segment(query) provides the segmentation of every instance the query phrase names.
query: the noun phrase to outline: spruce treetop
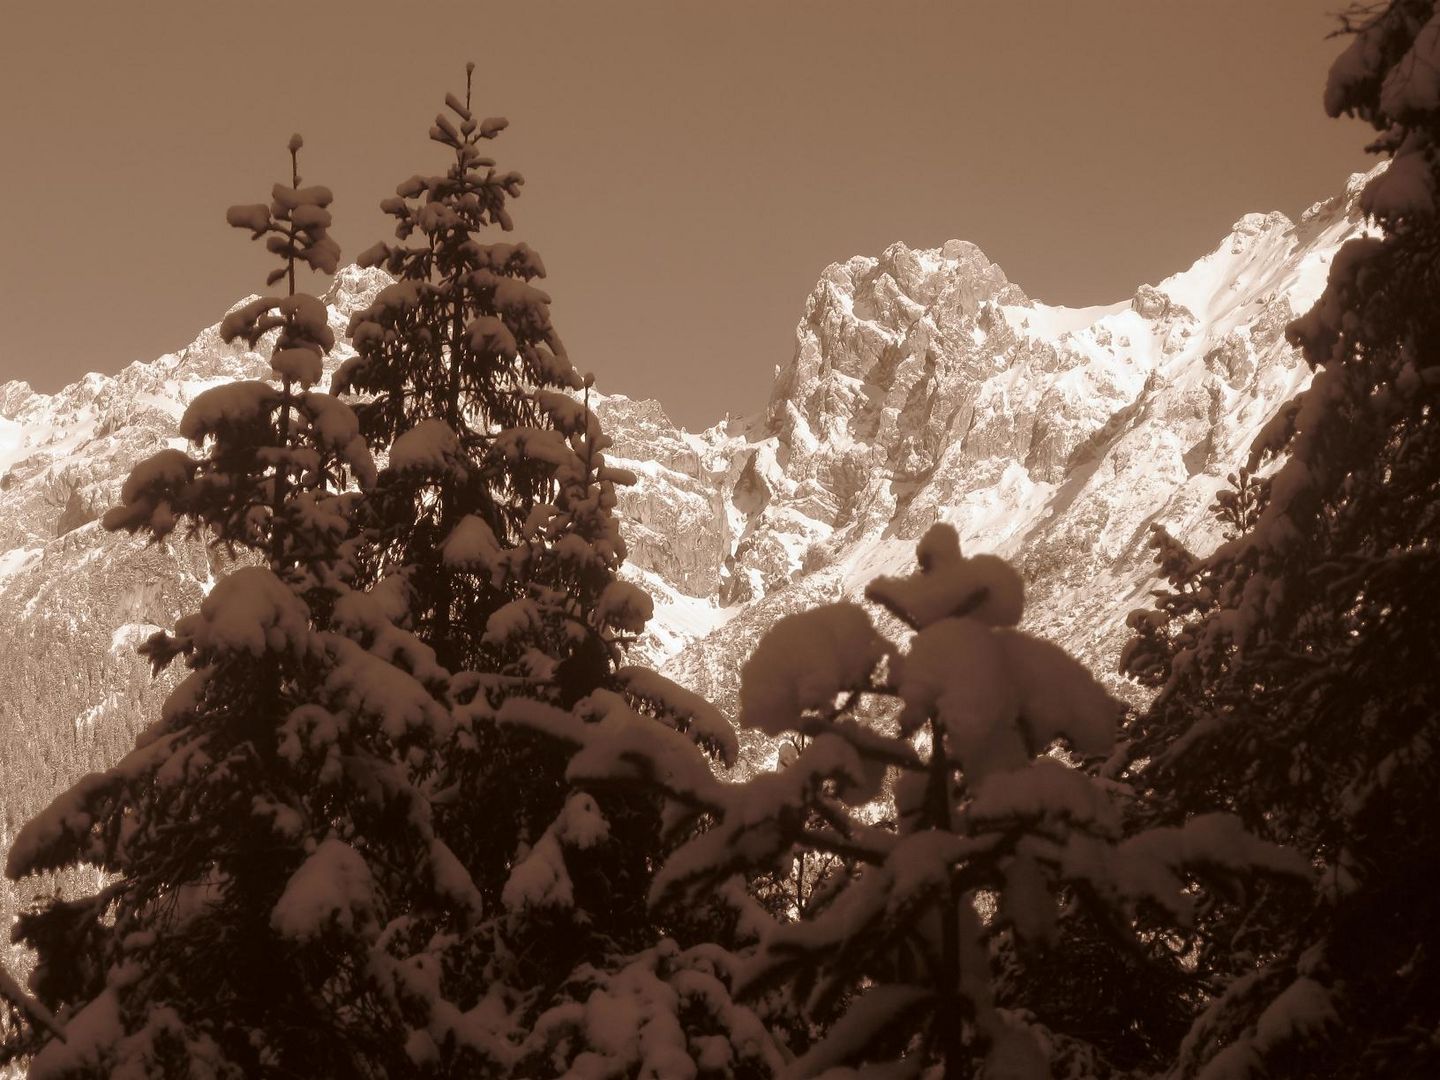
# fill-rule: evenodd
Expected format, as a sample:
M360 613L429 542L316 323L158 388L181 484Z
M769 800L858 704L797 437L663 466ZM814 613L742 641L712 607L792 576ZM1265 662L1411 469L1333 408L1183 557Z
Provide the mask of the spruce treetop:
M421 419L442 418L471 453L477 438L495 429L528 424L538 419L528 392L537 387L581 388L582 384L549 320L549 296L530 283L546 274L539 255L523 243L485 243L479 238L488 228L514 229L506 201L519 195L524 178L516 171L501 171L481 147L509 126L505 118L477 118L471 109L472 63L463 104L451 93L430 130L430 138L453 150L453 159L443 174L410 176L380 208L395 219L396 244L380 242L360 255L359 264L387 269L398 280L352 320L350 335L359 355L336 374L335 389L382 395L391 388L402 390L363 408L369 432L393 439Z
M325 358L336 342L325 305L316 296L296 290L299 266L333 274L340 250L329 234L331 191L323 186L302 187L297 159L303 142L297 134L289 142L291 182L274 184L271 203L231 206L226 221L264 242L281 263L267 275L267 284L286 281L285 295L257 297L230 311L219 326L225 342L241 340L252 348L273 334L270 358L274 381L239 380L203 391L190 403L180 421L179 433L202 450L198 457L180 450L164 450L137 465L122 488L120 503L102 519L106 529L145 533L159 541L188 517L191 536L207 529L213 543L262 553L274 573L329 586L345 558L346 513L352 500L339 495L354 484L367 488L375 479L375 468L352 410L333 396L309 389L321 380Z

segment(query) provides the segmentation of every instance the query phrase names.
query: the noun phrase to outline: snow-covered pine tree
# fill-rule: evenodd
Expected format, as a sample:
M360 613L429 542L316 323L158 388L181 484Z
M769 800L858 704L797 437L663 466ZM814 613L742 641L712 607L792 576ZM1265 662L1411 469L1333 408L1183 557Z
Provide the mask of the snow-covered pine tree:
M357 354L337 371L331 388L356 395L355 408L369 443L388 452L388 465L371 497L371 543L378 545L384 573L402 566L417 605L416 626L436 645L443 663L458 671L482 655L486 619L507 597L482 573L467 572L443 557L444 547L467 517L467 529L486 529L505 545L514 544L531 509L547 489L555 463L544 458L545 445L502 464L493 453L495 435L502 430L534 427L543 417L536 392L582 386L549 321L549 296L531 283L546 273L540 257L524 243L483 243L481 237L489 228L512 229L506 201L520 192L523 176L499 170L481 148L509 124L502 118L477 119L469 108L473 64L467 68L466 101L447 95L447 111L438 115L429 137L453 150L454 160L443 174L410 177L380 207L396 219L396 244L380 242L360 255L360 265L383 267L397 279L351 320L350 338Z
M328 235L330 192L300 185L297 136L291 140L291 183L275 185L270 204L233 207L227 220L263 239L281 261L269 282L287 281L285 295L255 299L226 315L221 335L255 345L271 334L273 381L239 381L206 390L189 404L179 427L197 451L164 450L135 467L103 525L162 540L180 524L241 556L242 566L216 583L198 610L144 646L157 670L181 655L191 670L132 752L113 768L84 778L23 829L9 853L11 877L83 863L102 869L110 881L96 896L54 897L22 917L16 934L38 952L27 1037L7 1049L34 1053L29 1074L38 1077L128 1077L399 1076L409 1068L407 1010L414 969L426 961L407 952L410 912L476 902L430 823L429 805L410 781L408 762L448 735L449 716L433 700L443 676L428 649L390 623L394 591L355 592L355 505L376 474L353 412L332 396L311 390L334 339L323 303L294 289L298 264L332 273L339 251Z
M1043 1077L1075 1067L1100 1076L1108 1066L1080 1032L1048 1028L1018 1004L997 999L997 975L1006 963L1043 967L1045 954L1079 912L1108 934L1114 948L1142 949L1130 929L1136 907L1150 906L1179 928L1196 915L1198 877L1233 883L1261 874L1304 875L1300 857L1250 838L1233 817L1218 814L1126 838L1115 794L1093 771L1071 767L1048 752L1060 745L1092 761L1109 755L1120 707L1082 667L1058 648L1015 629L1023 606L1020 578L994 556L963 557L953 528L938 524L919 542L917 573L873 581L866 594L914 631L904 652L879 632L862 606L843 602L784 617L767 633L742 671L741 720L773 736L799 731L809 741L786 768L734 787L680 773L682 762L659 753L645 768L714 821L670 857L653 885L661 907L720 888L736 874L788 864L797 852L833 853L848 867L797 921L770 920L741 976L741 993L780 990L824 1032L789 1068L792 1076L919 1076L934 1068L947 1077ZM619 756L598 738L571 768L576 775L602 774ZM866 807L882 795L886 773L893 775L894 818L880 823Z
M713 1074L765 1057L768 1041L752 1013L729 1002L718 950L684 951L667 940L645 906L651 875L664 844L664 804L650 788L613 775L587 786L571 783L571 757L592 731L630 722L642 743L661 739L708 777L703 747L728 763L736 753L733 730L711 706L646 669L621 666L623 645L641 632L653 606L645 592L616 579L625 549L614 518L615 484L632 478L604 462L608 441L588 403L588 381L574 369L550 321L548 296L533 284L545 266L527 245L486 239L486 231L512 228L506 202L520 192L521 176L500 170L481 149L507 122L475 117L468 82L464 101L450 94L429 135L454 153L444 174L411 177L382 206L396 221L397 244L377 244L360 259L397 277L350 325L356 356L338 371L332 386L353 393L366 438L387 463L366 501L367 573L407 599L409 624L454 676L442 699L458 726L425 781L436 805L437 828L478 890L480 910L421 922L448 944L433 975L424 1040L416 1059L445 1075L560 1074L581 1057L623 1074L644 1067L655 1075Z
M1355 36L1332 67L1324 99L1328 113L1360 116L1379 132L1372 149L1391 158L1360 196L1382 233L1350 242L1336 254L1323 296L1287 332L1315 369L1314 380L1256 440L1251 468L1284 459L1248 506L1241 490L1224 500L1234 538L1201 560L1161 538L1162 561L1171 583L1155 609L1131 617L1138 631L1126 665L1161 691L1137 729L1134 750L1155 819L1174 822L1221 807L1231 809L1262 834L1297 847L1323 871L1314 903L1248 905L1218 927L1209 948L1233 956L1219 995L1188 1038L1177 1072L1181 1076L1430 1076L1440 1073L1440 936L1433 914L1440 841L1436 757L1440 731L1440 678L1433 656L1440 633L1440 312L1435 303L1440 280L1440 10L1432 0L1400 0L1352 8L1344 28Z

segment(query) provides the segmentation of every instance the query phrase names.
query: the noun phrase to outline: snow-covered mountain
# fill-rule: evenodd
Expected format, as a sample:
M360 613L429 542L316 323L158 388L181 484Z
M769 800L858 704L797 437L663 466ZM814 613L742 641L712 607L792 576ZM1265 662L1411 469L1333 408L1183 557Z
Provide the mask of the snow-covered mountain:
M1206 508L1258 429L1306 380L1309 372L1283 339L1283 326L1318 296L1334 249L1364 227L1350 188L1292 222L1279 213L1244 216L1214 250L1186 270L1106 307L1068 310L1032 300L974 245L956 240L930 251L900 246L828 267L805 304L792 357L778 367L769 402L754 415L693 434L675 427L657 402L602 396L593 402L639 483L620 499L634 576L656 594L658 617L645 643L651 658L682 682L729 706L740 666L759 634L780 615L818 601L857 595L872 576L909 567L915 541L937 517L955 524L968 551L994 551L1018 561L1030 590L1029 624L1105 670L1114 667L1127 611L1142 601L1152 579L1146 527L1158 519L1202 549L1215 539ZM223 380L266 375L262 355L222 343L214 326L183 350L108 376L91 375L51 396L14 382L0 386L0 767L10 821L0 821L0 847L21 818L82 771L116 757L163 696L131 646L192 607L221 568L196 542L158 547L104 533L95 519L114 501L131 463L171 441L181 412L197 393ZM343 270L327 295L337 333L384 281L376 272Z
M1018 562L1028 588L1027 625L1084 658L1097 671L1113 671L1125 635L1123 619L1154 587L1148 526L1159 521L1201 551L1220 540L1208 507L1265 422L1309 380L1309 369L1284 340L1284 326L1318 297L1336 247L1365 228L1355 202L1364 178L1356 176L1344 194L1314 206L1295 223L1281 213L1249 214L1194 265L1111 305L1069 310L1032 300L974 245L959 241L919 252L901 244L827 268L806 303L792 359L778 367L769 403L757 416L692 434L675 429L656 403L607 398L598 409L642 483L623 499L636 569L661 599L657 641L667 673L726 707L733 704L739 668L760 634L784 612L859 593L872 577L909 568L915 540L938 518L956 525L967 552L992 551Z

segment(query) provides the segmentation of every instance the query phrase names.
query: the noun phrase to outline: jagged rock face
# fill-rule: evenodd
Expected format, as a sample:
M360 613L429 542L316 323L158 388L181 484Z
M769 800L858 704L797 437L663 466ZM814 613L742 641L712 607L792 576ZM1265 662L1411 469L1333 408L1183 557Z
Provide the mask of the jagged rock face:
M714 524L725 519L720 505L722 478L711 475L715 462L705 441L678 430L657 402L595 395L591 405L614 444L607 452L607 459L635 472L640 482L623 495L624 533L631 562L654 573L682 593L703 598L717 594L720 570L727 552L728 535Z
M1027 626L1060 642L1102 672L1113 670L1124 637L1123 618L1154 585L1148 538L1150 524L1160 522L1201 550L1220 539L1208 507L1265 422L1309 380L1309 370L1283 339L1284 325L1319 295L1335 248L1364 229L1352 182L1346 195L1313 207L1295 224L1280 213L1245 215L1214 251L1188 269L1111 306L1063 310L1030 300L972 245L955 243L927 252L894 245L877 259L859 258L828 268L806 304L792 361L779 369L769 407L751 423L707 432L711 478L724 481L726 517L716 521L716 535L728 538L717 624L666 661L668 674L732 707L740 668L759 634L783 613L824 600L858 596L871 577L908 566L916 539L937 519L956 524L967 550L997 552L1019 563L1028 588ZM752 764L762 763L762 748L750 746Z
M626 574L656 595L658 615L642 646L650 660L726 708L733 705L738 673L759 635L780 615L819 602L858 595L871 577L909 567L915 540L937 519L955 524L968 551L996 551L1020 564L1029 592L1027 623L1106 671L1116 663L1126 611L1142 602L1152 582L1146 527L1159 520L1201 549L1217 538L1205 509L1262 424L1307 381L1309 372L1283 340L1283 326L1318 296L1334 248L1362 229L1352 189L1292 223L1282 215L1248 215L1195 266L1110 306L1072 311L1032 301L973 245L957 240L924 252L899 245L828 268L806 302L791 358L778 367L772 396L757 415L694 434L677 429L657 403L593 394L592 403L614 442L608 456L639 476L618 509L631 556ZM114 501L131 464L173 441L178 418L195 394L218 382L267 374L263 356L221 343L212 327L181 352L43 395L18 382L0 386L0 733L0 790L27 792L9 804L22 817L81 772L112 761L157 710L166 686L152 683L132 645L194 607L223 566L195 540L153 547L102 532L94 518ZM327 295L337 335L385 279L350 267ZM767 748L758 740L745 745L751 767L763 764ZM0 823L0 846L14 833L14 820Z

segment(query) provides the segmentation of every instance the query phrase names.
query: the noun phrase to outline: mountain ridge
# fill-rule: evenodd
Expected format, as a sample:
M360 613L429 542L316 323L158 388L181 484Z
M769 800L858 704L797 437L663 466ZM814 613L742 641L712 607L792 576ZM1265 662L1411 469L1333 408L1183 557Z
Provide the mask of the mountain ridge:
M661 643L656 655L667 674L733 708L738 670L762 631L780 615L817 602L859 597L870 577L908 566L915 540L937 519L957 525L967 551L992 551L1017 561L1032 597L1026 623L1103 671L1112 670L1125 634L1122 620L1154 583L1147 535L1157 521L1200 550L1219 540L1219 528L1208 509L1227 474L1245 461L1251 441L1277 409L1308 383L1310 371L1284 340L1284 327L1319 296L1333 251L1366 228L1356 202L1366 176L1356 173L1339 195L1314 205L1294 221L1279 212L1244 214L1215 248L1190 266L1114 304L1072 310L1032 300L975 246L959 240L921 251L902 244L828 266L807 300L791 360L778 366L771 396L762 412L693 433L662 424L663 410L620 398L596 402L625 466L635 468L649 445L671 447L668 467L685 477L670 489L645 483L620 499L633 535L647 533L632 555L639 577L684 583L713 607L700 612L660 597L661 622L680 614L692 628ZM718 537L691 542L707 513L721 524ZM648 412L644 440L631 438L635 413ZM666 550L649 536L667 533L687 540Z
M1265 421L1308 381L1309 371L1283 339L1284 326L1318 296L1333 250L1364 229L1357 174L1344 191L1293 221L1279 213L1244 215L1215 248L1193 265L1112 305L1070 309L1033 301L972 243L956 240L929 250L899 244L827 266L806 300L790 358L778 364L770 396L754 413L693 433L674 424L658 402L595 393L592 404L615 443L608 456L638 474L617 511L631 552L625 573L655 594L657 617L641 645L647 659L684 684L732 710L740 667L759 636L782 614L819 602L857 597L871 577L909 567L915 540L937 519L955 524L967 551L991 551L1016 561L1030 594L1026 627L1056 641L1100 671L1114 668L1127 611L1143 602L1154 578L1145 537L1156 520L1202 550L1219 536L1206 509ZM169 683L153 681L132 645L193 607L227 564L194 540L152 546L99 529L132 463L165 445L183 445L174 432L186 402L217 382L268 375L265 356L221 340L214 325L181 350L42 395L20 381L0 384L0 729L9 751L0 761L0 789L8 792L0 844L6 847L21 821L84 771L110 764L157 711ZM348 266L325 293L337 336L386 279ZM746 769L766 767L769 744L753 738L745 746ZM0 917L14 912L15 895L3 893Z

